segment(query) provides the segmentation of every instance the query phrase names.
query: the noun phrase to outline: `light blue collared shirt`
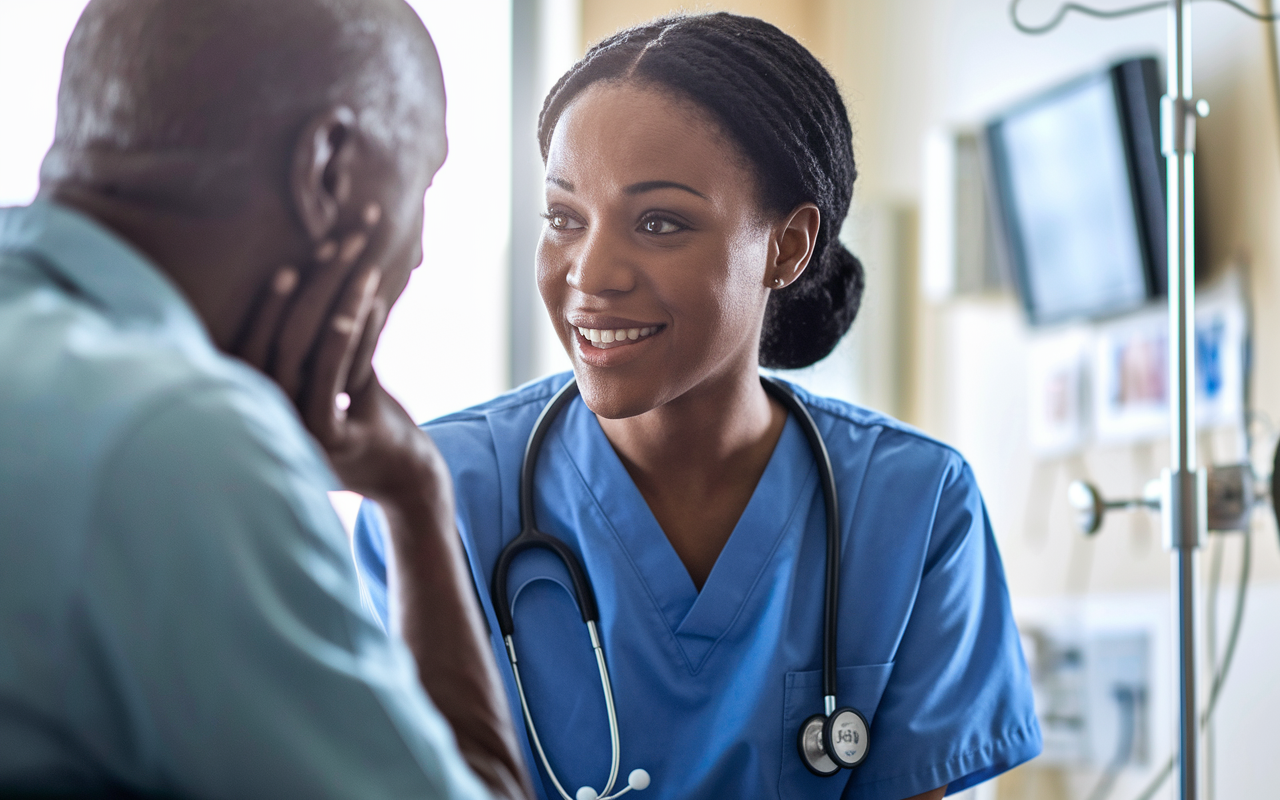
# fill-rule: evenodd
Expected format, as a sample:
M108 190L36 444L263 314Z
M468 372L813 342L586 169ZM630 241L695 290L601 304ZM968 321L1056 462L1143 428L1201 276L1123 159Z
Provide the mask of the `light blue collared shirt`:
M411 654L362 610L346 537L324 494L335 479L278 387L250 368L219 353L182 295L144 257L92 220L50 202L0 211L0 792L20 787L79 791L105 788L206 798L355 797L480 798L487 794L459 755L451 730L423 692Z

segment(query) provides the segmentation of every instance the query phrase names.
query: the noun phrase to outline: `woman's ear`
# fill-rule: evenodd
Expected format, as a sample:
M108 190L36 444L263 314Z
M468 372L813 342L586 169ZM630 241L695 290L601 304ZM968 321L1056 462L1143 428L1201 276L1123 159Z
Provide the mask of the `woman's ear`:
M356 150L354 113L344 105L326 110L309 121L295 145L290 187L293 203L305 230L312 240L318 242L329 236L338 222L341 210L350 199Z
M786 287L799 278L809 263L814 251L821 222L821 213L814 203L803 203L796 208L776 227L770 255L770 262L765 277L766 287L777 290Z

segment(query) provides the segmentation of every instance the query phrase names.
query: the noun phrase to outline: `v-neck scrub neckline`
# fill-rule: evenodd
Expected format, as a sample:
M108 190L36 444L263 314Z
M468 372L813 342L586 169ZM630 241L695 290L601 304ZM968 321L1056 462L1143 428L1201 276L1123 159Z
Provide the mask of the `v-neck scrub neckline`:
M1030 688L993 533L972 473L958 453L892 419L792 387L814 417L830 451L839 494L842 547L837 665L838 701L861 711L871 725L869 758L859 769L823 779L808 773L796 751L796 734L803 719L820 711L825 514L816 465L799 424L790 417L756 488L700 593L589 408L577 397L549 430L536 467L534 505L539 529L564 541L581 560L592 581L600 614L600 632L614 687L621 741L621 775L642 766L654 780L642 798L867 798L899 800L943 785L956 792L1035 756L1041 747ZM570 793L585 784L601 790L612 757L599 675L563 567L553 557L531 551L515 561L508 579L522 679L547 755ZM458 525L492 632L498 631L489 599L489 581L499 550L519 533L519 468L526 440L541 409L569 375L559 375L425 425L450 465L457 496ZM367 503L360 514L354 546L369 605L385 621L385 531L377 508ZM492 636L518 730L524 731L519 702L500 637ZM525 751L540 797L559 800L531 749Z
M749 594L755 590L781 539L817 486L816 463L805 457L810 451L797 422L790 416L748 503L699 592L683 563L592 413L578 397L563 413L566 425L550 445L577 470L583 494L595 502L609 523L609 530L631 563L688 660L691 673L698 672L715 643L738 617Z

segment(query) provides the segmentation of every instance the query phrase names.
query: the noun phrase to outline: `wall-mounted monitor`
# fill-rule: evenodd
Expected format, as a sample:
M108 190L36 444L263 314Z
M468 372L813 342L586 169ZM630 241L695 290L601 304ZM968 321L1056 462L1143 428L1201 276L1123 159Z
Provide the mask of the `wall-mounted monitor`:
M1104 317L1130 310L1165 292L1166 278L1165 164L1160 149L1159 106L1161 91L1159 68L1154 57L1128 60L1060 86L1009 109L985 126L985 137L992 191L1000 233L1021 299L1032 324Z

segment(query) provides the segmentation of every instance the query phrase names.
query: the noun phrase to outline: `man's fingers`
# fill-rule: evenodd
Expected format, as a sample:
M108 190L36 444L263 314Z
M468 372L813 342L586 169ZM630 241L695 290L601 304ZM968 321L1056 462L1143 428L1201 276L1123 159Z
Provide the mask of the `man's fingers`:
M264 287L253 310L232 351L245 361L263 371L267 370L272 346L287 308L299 281L298 271L293 266L283 266L277 271L268 284Z
M308 426L321 443L333 443L339 427L346 415L346 408L338 405L338 396L347 391L347 383L354 357L359 349L381 277L380 270L372 269L358 277L349 291L340 299L337 310L329 319L328 325L317 338L317 348L310 380L307 387L305 404L301 408Z
M372 358L388 315L388 309L384 300L375 296L372 302L359 345L351 361L351 370L346 382L346 391L355 396L363 392L373 375Z
M320 329L331 316L351 276L352 268L360 258L368 244L368 236L360 231L347 236L339 243L328 241L319 246L315 255L321 263L316 272L302 287L279 333L270 371L286 394L302 407L301 393L306 379L304 371L321 335Z

